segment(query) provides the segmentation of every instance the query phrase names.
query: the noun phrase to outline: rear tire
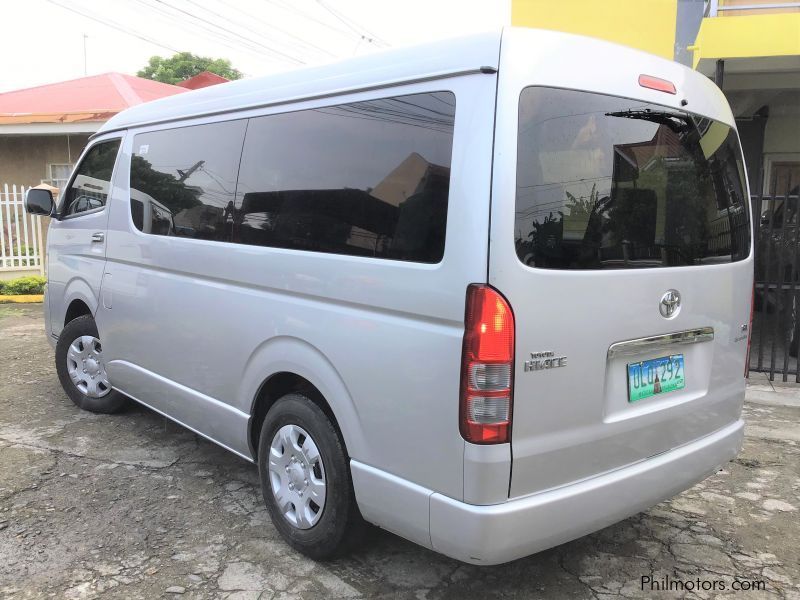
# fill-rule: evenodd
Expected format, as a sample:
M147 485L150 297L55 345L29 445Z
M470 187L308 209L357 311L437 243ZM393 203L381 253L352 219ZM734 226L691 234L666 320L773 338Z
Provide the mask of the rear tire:
M109 414L117 412L124 408L128 401L126 397L112 388L106 374L101 345L96 324L92 316L83 315L69 322L63 329L59 337L55 353L56 370L63 389L74 403L80 408L91 412Z
M303 394L293 393L280 398L268 411L261 430L258 452L258 465L263 497L273 523L284 540L296 550L315 560L325 560L343 554L355 545L362 537L365 525L358 509L353 490L348 458L338 432L322 409Z

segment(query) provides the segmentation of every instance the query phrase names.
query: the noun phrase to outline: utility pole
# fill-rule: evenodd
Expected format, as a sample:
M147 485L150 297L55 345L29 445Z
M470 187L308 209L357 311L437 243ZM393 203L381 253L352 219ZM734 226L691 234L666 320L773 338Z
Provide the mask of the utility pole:
M88 76L87 65L87 54L86 41L88 36L84 32L83 37L83 44L84 66L84 76Z
M179 176L178 182L183 183L187 179L198 169L204 165L205 160L198 161L187 170L176 169Z

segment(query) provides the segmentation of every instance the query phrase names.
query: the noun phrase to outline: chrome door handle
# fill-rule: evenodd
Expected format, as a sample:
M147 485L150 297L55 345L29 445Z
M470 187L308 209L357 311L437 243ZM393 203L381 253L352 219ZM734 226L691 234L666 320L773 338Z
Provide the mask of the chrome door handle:
M653 348L661 348L668 349L676 345L685 345L710 341L714 340L714 329L710 327L703 327L698 329L688 330L661 335L618 342L611 345L607 352L607 358L610 359L616 356L629 356L652 351Z
M92 234L91 239L92 242L103 242L104 240L104 233L100 232L97 232Z

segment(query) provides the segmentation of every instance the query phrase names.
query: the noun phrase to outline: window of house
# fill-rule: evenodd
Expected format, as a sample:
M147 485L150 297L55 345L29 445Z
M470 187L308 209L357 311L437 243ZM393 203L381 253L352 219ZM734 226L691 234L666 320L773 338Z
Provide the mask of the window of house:
M72 164L48 164L48 178L45 182L54 187L61 189L65 187L68 182L73 166Z

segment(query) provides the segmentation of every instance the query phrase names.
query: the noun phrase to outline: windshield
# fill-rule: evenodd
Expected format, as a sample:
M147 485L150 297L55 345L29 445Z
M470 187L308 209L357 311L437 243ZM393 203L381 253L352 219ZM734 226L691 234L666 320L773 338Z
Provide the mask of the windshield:
M558 269L595 269L684 266L734 262L748 257L750 246L749 215L743 165L735 130L723 123L640 101L584 92L530 86L521 93L519 111L515 239L518 257L529 266Z

